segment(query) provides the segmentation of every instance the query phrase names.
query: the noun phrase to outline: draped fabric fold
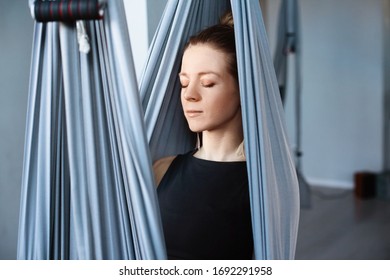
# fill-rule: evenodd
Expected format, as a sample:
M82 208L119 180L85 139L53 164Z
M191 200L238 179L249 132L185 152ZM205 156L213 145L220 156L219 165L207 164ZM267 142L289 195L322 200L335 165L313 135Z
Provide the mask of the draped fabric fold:
M216 23L222 14L231 7L234 16L239 79L244 130L245 147L250 185L252 220L256 259L294 259L298 225L299 211L298 182L290 150L290 144L286 132L284 115L274 68L269 50L268 43L259 3L251 0L212 1L200 0L169 0L153 42L140 86L140 91L146 113L145 118L148 138L153 159L182 152L194 148L194 142L185 122L180 104L180 88L177 75L179 71L183 46L189 37L205 27Z
M158 206L154 185L149 148L147 144L142 108L139 96L123 4L122 0L110 1L103 21L90 21L85 23L91 49L88 54L80 53L77 38L76 23L36 23L34 37L25 146L25 151L18 246L18 259L166 259Z
M301 208L309 208L311 203L310 194L310 187L305 178L302 171L301 160L302 156L301 137L302 132L301 125L301 102L302 97L301 86L302 82L301 71L301 45L299 17L298 0L282 0L280 6L278 23L277 42L274 57L274 63L279 87L283 104L285 105L289 94L293 95L289 99L294 104L295 132L295 162L299 184L300 202Z
M232 8L235 25L237 56L244 130L244 134L251 194L252 220L254 235L255 252L256 258L275 259L290 259L294 258L298 227L299 209L298 184L290 149L290 142L287 136L285 124L285 119L274 69L259 3L255 1L245 0L247 1L232 1Z

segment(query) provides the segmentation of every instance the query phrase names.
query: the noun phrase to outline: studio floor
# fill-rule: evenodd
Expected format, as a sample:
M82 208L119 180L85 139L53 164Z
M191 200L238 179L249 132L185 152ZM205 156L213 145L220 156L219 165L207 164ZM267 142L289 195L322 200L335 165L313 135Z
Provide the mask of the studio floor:
M390 200L385 200L376 198L366 199L361 199L357 198L352 190L335 189L325 188L311 188L311 198L309 207L301 210L296 255L296 259L301 260L390 260Z

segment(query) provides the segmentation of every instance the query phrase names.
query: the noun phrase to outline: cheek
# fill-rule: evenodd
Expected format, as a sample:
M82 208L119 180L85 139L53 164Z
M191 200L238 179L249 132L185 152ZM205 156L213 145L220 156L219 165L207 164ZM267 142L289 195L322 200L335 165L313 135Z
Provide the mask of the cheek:
M217 117L220 116L229 115L236 112L238 107L240 106L240 98L236 94L228 95L224 95L222 94L215 98L214 98L208 102L208 108L211 113Z

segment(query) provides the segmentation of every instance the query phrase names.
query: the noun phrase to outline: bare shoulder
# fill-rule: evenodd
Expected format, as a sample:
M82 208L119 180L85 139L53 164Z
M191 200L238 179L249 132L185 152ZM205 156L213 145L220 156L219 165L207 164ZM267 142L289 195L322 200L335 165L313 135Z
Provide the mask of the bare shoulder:
M153 167L153 168L155 179L157 186L159 185L163 177L167 171L170 165L175 158L177 156L169 156L160 159L154 162Z

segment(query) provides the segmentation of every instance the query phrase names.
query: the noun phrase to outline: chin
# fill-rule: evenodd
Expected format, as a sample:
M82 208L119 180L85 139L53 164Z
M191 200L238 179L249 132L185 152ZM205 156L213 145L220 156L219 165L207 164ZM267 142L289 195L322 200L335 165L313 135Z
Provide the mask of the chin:
M199 129L194 129L190 127L190 130L195 133L200 133L204 131L205 130Z
M204 127L202 127L194 125L189 125L189 129L193 132L196 133L200 133L204 131L205 130Z

